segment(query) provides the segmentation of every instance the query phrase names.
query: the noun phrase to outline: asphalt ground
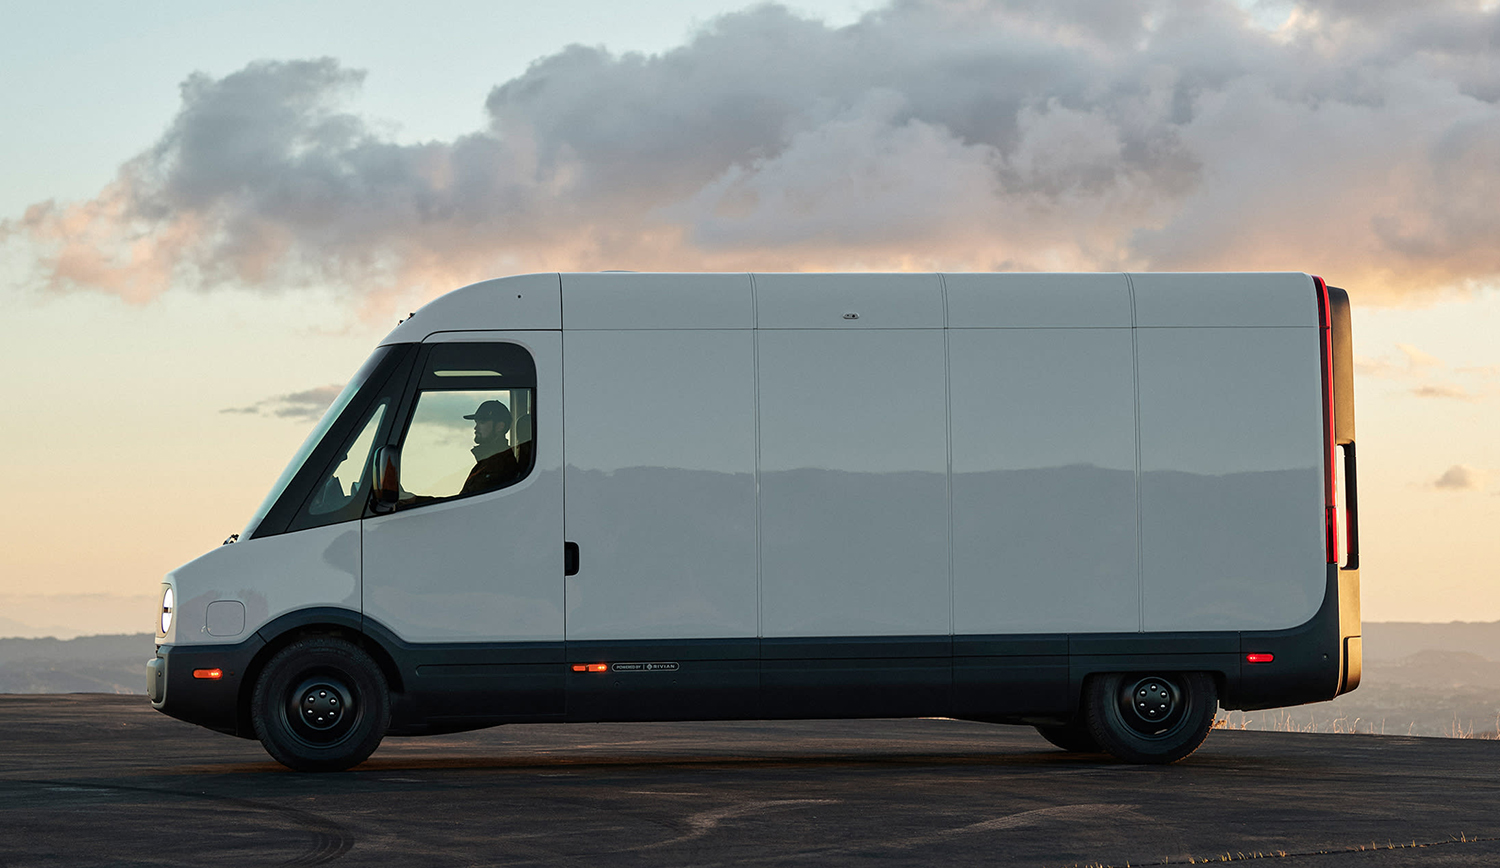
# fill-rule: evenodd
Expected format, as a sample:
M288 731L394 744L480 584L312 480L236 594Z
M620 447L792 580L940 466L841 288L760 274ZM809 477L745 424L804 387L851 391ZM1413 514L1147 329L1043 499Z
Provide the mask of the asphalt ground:
M349 773L295 774L272 762L257 743L216 734L161 716L141 697L82 695L0 697L0 866L314 865L773 866L1134 865L1246 861L1273 866L1500 865L1500 742L1363 735L1215 731L1196 755L1172 767L1128 766L1106 757L1061 753L1028 729L943 720L518 725L452 736L387 740L369 761Z

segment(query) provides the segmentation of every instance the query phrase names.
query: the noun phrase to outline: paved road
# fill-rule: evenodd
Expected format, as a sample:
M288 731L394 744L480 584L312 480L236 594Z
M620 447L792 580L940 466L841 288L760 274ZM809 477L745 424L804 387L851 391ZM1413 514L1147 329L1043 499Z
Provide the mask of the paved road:
M389 739L368 763L346 774L300 776L272 763L257 744L211 733L154 713L141 696L0 696L0 866L108 865L530 865L553 866L1009 865L1040 866L1182 864L1226 857L1268 866L1500 865L1500 743L1386 736L1216 732L1196 755L1175 767L1134 767L1054 750L1028 729L936 720L517 726L428 739Z

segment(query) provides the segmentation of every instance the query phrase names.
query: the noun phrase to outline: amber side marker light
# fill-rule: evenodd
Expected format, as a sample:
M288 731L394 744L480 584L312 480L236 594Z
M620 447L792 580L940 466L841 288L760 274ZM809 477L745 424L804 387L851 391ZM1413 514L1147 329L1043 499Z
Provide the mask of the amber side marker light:
M1274 655L1270 653L1251 653L1246 655L1246 663L1269 663L1274 661Z
M606 672L608 668L607 664L599 663L594 664L573 664L571 667L573 672Z
M217 668L211 669L195 669L193 672L194 679L218 680L222 678L223 674L222 670Z

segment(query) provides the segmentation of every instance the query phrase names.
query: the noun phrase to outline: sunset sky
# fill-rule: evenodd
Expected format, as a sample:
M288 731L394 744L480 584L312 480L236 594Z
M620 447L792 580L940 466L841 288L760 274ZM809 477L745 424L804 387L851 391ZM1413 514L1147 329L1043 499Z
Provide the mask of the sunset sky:
M1364 618L1375 621L1500 620L1500 207L1500 10L1495 2L1039 0L806 1L783 6L712 0L433 3L339 2L39 4L0 15L9 39L0 66L0 291L4 304L4 496L0 498L0 635L149 630L160 575L238 532L326 403L396 320L431 297L477 279L539 270L1309 271L1349 290L1355 306Z

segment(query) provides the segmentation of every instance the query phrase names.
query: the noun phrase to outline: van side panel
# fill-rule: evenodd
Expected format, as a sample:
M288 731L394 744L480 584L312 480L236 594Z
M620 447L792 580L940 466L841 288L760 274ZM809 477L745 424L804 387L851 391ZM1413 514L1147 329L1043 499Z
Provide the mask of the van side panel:
M807 330L759 331L761 626L764 637L947 636L951 630L944 335L941 329Z
M1135 324L1140 327L1317 327L1318 309L1312 278L1302 273L1146 273L1130 275L1134 298Z
M754 274L756 327L762 329L942 329L945 325L943 287L937 274L818 274L806 273L772 274Z
M1151 631L1272 630L1295 627L1313 617L1324 599L1326 581L1323 545L1322 434L1318 329L1307 327L1142 328L1137 330L1141 453L1141 532L1144 630Z
M748 329L754 326L754 311L749 274L568 273L562 275L563 293L562 305L564 326L570 333L576 330L693 329Z
M953 457L954 632L959 635L1137 631L1140 627L1136 538L1135 419L1130 329L954 329L949 336Z
M1080 274L1074 273L1040 274L1011 273L1005 274L962 273L944 275L948 327L953 329L984 328L1128 328L1132 325L1130 285L1124 274Z
M566 538L580 546L580 572L566 579L566 635L568 640L755 638L758 626L755 533L756 511L753 333L747 330L699 330L570 331L565 335Z

